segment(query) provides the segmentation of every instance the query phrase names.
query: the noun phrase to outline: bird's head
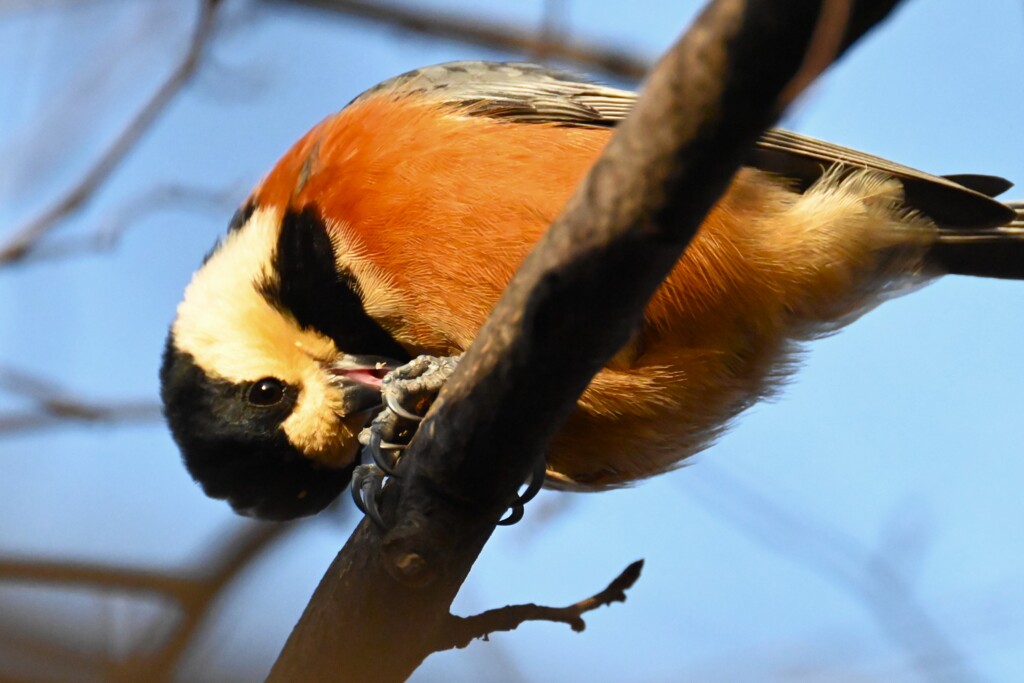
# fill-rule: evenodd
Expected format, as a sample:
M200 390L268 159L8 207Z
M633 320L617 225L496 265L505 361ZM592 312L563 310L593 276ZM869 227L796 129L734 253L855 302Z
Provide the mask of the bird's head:
M347 486L358 460L358 433L379 407L381 378L407 354L362 308L358 283L339 269L328 227L313 208L283 212L250 204L237 215L227 236L209 256L190 282L169 333L160 374L165 415L190 473L210 497L226 499L239 513L283 521L321 511Z

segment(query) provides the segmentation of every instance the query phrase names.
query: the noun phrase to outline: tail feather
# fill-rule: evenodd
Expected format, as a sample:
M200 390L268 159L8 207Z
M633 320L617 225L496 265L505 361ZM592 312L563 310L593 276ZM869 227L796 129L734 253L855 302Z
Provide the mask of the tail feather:
M1014 221L1009 225L1019 227L1024 226L1024 201L1014 201L1012 202L1006 202L1007 206L1015 211L1016 217Z
M1013 187L1013 183L999 176L976 174L952 174L941 176L944 178L976 192L983 194L988 197L993 198L1005 192Z
M940 229L938 241L931 249L930 259L947 273L995 278L1024 280L1024 202L1006 202L1007 206L1015 211L1016 217L1004 226L979 230Z

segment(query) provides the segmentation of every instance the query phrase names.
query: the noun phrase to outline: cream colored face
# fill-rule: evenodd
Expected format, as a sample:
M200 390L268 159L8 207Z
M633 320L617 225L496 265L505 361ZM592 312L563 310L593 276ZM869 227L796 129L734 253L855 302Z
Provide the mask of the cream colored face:
M196 364L213 377L238 385L249 385L265 378L274 378L298 390L295 407L281 425L291 444L312 460L331 467L347 465L355 456L358 432L367 419L366 412L351 414L343 393L327 367L341 355L331 339L313 330L301 328L294 320L271 305L260 291L260 284L276 277L269 259L274 252L281 218L275 210L257 209L242 230L234 230L196 274L187 289L171 331L177 349L192 356ZM240 286L239 277L252 277L247 286Z

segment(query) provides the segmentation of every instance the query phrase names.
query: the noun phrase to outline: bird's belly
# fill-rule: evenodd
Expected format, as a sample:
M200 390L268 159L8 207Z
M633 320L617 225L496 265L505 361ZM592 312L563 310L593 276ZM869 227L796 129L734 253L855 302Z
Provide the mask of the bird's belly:
M926 280L920 274L922 255L934 234L933 226L899 211L899 183L878 180L868 174L826 180L800 195L754 171L741 172L723 201L712 212L646 310L636 347L628 352L631 363L613 362L595 377L562 430L555 436L548 454L552 487L600 490L664 472L710 444L741 411L773 393L792 370L800 343L842 327L887 297Z
M631 368L604 368L591 382L569 419L553 440L547 454L551 487L590 490L619 486L669 470L712 443L739 413L773 392L790 369L797 345L783 336L738 329L730 343L693 344L690 340L665 335L649 344Z

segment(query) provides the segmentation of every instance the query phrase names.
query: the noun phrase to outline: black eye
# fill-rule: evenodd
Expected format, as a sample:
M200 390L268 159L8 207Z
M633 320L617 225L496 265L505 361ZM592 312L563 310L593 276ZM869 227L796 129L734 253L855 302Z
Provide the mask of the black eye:
M252 405L260 407L265 407L272 406L280 402L284 398L285 390L285 386L283 382L272 377L268 377L257 381L253 384L249 390L247 398L248 402Z

